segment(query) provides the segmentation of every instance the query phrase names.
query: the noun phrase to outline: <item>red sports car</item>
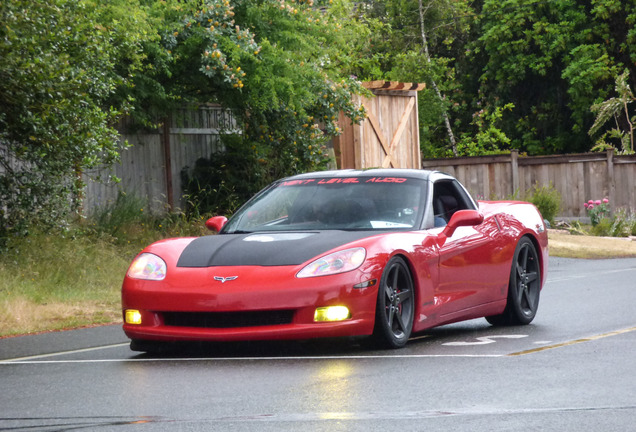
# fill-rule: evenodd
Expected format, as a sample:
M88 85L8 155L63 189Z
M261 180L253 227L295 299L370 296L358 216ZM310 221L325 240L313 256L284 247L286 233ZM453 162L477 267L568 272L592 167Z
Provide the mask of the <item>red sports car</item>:
M530 324L537 311L541 289L546 277L548 240L544 222L538 210L529 203L506 201L477 203L456 179L440 172L419 170L374 169L365 171L343 170L302 174L276 181L251 199L229 219L219 216L211 218L205 225L219 234L193 238L167 239L148 246L134 260L126 274L122 289L123 327L135 351L153 351L173 341L225 341L299 339L367 335L380 346L402 348L412 334L439 325L485 316L492 325Z

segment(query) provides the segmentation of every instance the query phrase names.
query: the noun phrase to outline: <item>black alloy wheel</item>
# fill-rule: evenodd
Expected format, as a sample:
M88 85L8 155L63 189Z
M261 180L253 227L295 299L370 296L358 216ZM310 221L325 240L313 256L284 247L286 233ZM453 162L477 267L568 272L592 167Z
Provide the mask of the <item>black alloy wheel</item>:
M409 268L402 257L394 257L387 264L383 273L378 291L378 296L376 309L375 326L373 336L375 342L382 347L391 348L401 348L407 343L413 327L414 307L414 286Z
M541 286L541 271L537 251L532 241L528 237L523 237L519 242L516 248L512 265L509 283L508 296L506 307L503 313L495 316L487 317L488 322L494 325L525 325L530 323L534 318L538 308Z

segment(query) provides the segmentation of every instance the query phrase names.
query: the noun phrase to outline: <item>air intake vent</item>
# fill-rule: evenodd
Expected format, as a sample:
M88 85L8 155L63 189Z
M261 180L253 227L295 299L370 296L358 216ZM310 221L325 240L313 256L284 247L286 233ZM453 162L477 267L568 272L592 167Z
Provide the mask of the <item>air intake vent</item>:
M292 322L294 310L276 310L274 311L232 312L203 312L199 313L189 312L163 312L164 319L165 326L206 328L226 328L249 327L288 324Z

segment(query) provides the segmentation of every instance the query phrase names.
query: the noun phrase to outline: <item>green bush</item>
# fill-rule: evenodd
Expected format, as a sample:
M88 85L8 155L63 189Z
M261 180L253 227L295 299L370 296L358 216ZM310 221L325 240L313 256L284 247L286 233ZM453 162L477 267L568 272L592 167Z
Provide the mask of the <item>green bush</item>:
M593 226L599 223L601 219L610 217L610 213L609 199L605 198L602 200L590 200L586 203L583 204L590 219Z
M626 237L632 235L636 235L636 215L627 209L618 208L612 217L609 216L598 218L595 224L593 224L590 230L590 234L598 236L619 237Z
M606 237L611 236L612 229L613 225L613 221L608 218L602 218L597 221L597 223L591 227L590 233L595 236L602 236Z
M536 182L532 189L526 193L526 200L536 206L539 210L543 218L553 224L555 217L559 214L561 206L561 194L555 189L551 183L547 186L540 186Z

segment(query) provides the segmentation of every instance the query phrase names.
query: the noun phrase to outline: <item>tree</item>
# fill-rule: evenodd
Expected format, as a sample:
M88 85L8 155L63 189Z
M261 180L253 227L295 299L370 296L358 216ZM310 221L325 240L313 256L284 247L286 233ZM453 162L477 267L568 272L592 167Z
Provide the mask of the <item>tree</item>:
M82 186L79 175L83 169L115 161L118 155L118 134L111 124L128 108L125 101L116 106L109 103L117 90L127 86L129 76L141 63L139 40L146 28L142 19L134 13L121 13L125 2L96 3L92 1L49 0L45 1L17 0L0 4L0 155L0 237L24 230L29 223L37 220L58 223L79 201L74 200Z
M486 0L480 18L479 38L471 47L474 62L481 60L480 92L483 96L482 106L502 106L510 102L516 105L512 114L504 119L503 129L512 139L510 146L532 154L588 151L592 144L586 132L594 121L590 106L607 98L612 89L613 78L621 69L635 69L636 43L636 2L611 0L557 0L553 1L521 0L492 1Z
M339 134L338 116L341 111L353 122L360 122L365 116L363 107L354 101L353 95L365 92L360 82L342 72L350 57L349 42L365 35L366 27L351 17L352 7L346 2L332 2L329 8L321 10L311 0L291 1L270 0L248 1L206 0L199 11L182 17L182 25L174 30L166 41L175 61L168 84L167 93L186 95L190 102L206 103L215 102L234 111L242 123L242 134L224 139L228 151L224 156L216 155L199 169L188 182L195 188L189 191L202 201L218 203L218 196L207 197L195 191L201 185L207 185L206 194L220 194L219 179L235 179L234 185L223 189L231 196L223 202L240 202L274 179L297 172L323 168L330 159L326 145L332 136ZM227 208L215 211L232 211Z
M460 58L465 55L463 46L466 42L474 15L468 1L460 0L391 0L389 1L369 1L365 10L368 15L381 21L385 27L382 32L376 34L371 44L378 47L374 55L380 58L383 72L379 77L360 74L367 79L386 79L410 82L424 82L427 87L418 94L420 121L420 139L423 152L426 156L457 155L456 128L466 127L461 120L453 118L459 104L456 99L462 97L455 66Z

